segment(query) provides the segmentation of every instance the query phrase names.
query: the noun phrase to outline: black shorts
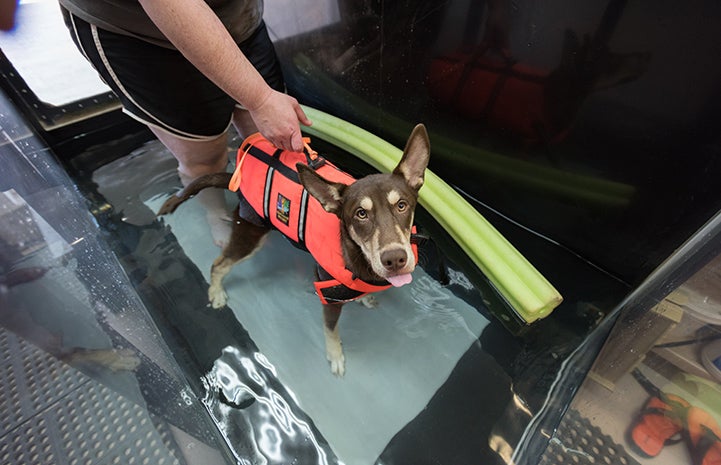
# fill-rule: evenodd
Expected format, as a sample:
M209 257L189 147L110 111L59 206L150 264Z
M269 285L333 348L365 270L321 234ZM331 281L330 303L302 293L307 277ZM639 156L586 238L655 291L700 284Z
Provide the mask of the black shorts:
M76 45L95 68L105 82L119 98L127 114L143 123L161 128L177 136L194 140L212 139L226 131L231 123L232 115L237 103L193 66L179 51L158 46L133 37L107 31L90 24L62 9L66 24ZM279 62L265 25L261 24L251 37L239 44L240 49L273 89L283 92L285 87Z

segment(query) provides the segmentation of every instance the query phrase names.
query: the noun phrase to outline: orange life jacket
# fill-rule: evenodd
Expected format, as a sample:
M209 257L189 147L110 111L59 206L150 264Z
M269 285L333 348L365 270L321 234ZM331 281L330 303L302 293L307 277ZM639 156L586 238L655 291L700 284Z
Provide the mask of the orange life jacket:
M325 211L318 201L309 194L300 183L295 165L299 162L309 165L320 175L330 181L350 185L355 179L309 149L307 143L305 153L286 151L277 148L257 132L245 139L238 151L235 171L228 187L232 191L239 191L242 197L262 220L264 224L278 230L298 247L309 252L317 262L319 279L313 284L322 303L345 302L355 300L367 294L387 289L391 286L387 281L367 282L357 278L346 268L341 248L341 221L335 214ZM411 244L417 262L417 245Z

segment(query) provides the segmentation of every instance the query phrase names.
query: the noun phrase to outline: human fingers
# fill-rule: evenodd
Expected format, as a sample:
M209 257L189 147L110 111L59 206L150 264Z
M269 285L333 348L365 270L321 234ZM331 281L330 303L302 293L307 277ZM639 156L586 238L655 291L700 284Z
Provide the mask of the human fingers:
M261 106L251 111L251 115L260 133L278 148L285 150L302 151L303 145L300 124L310 125L311 121L306 116L296 99L286 94L274 91Z
M311 126L312 122L307 116L300 105L296 101L294 106L295 112L299 122L304 125L307 126Z
M297 152L302 152L304 147L300 131L291 133L290 141L290 150Z

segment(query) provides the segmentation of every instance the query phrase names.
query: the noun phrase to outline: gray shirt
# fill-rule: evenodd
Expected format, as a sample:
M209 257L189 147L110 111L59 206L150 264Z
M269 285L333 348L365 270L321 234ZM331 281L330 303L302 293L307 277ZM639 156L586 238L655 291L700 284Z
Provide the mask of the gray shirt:
M112 32L131 36L168 48L175 48L149 18L137 0L59 0L60 4L74 15L89 23L101 28ZM231 35L238 43L246 39L254 32L261 22L263 11L263 0L205 0L222 22Z

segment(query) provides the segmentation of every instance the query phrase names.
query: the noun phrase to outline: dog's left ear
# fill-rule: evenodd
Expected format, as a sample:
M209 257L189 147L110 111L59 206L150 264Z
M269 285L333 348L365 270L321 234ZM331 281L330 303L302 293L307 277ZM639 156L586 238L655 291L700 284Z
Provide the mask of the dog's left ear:
M430 154L430 141L426 130L424 124L417 124L413 130L406 144L401 160L392 173L402 176L410 187L416 190L420 189L424 182L424 172L429 162Z
M311 196L317 199L325 210L340 216L342 208L342 195L344 190L347 186L345 184L332 182L325 179L318 174L313 169L302 163L297 163L296 167L299 177L301 183Z

